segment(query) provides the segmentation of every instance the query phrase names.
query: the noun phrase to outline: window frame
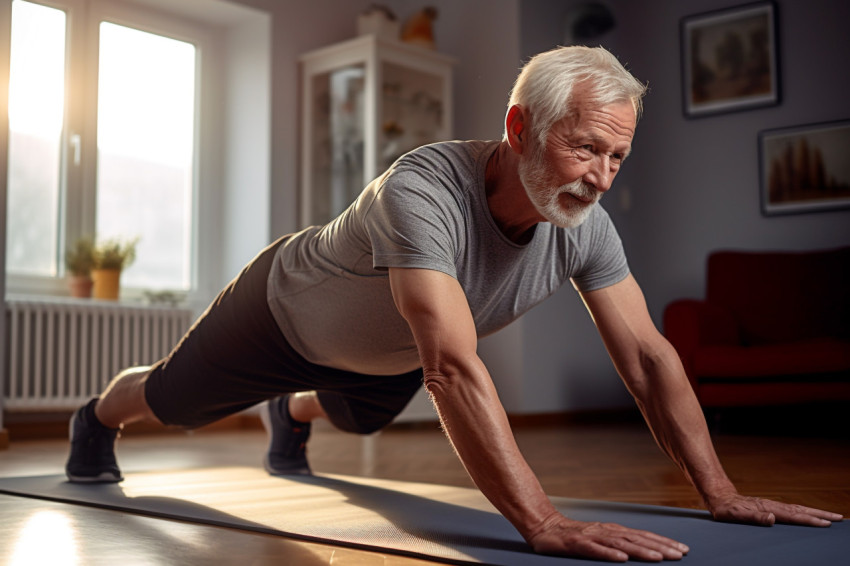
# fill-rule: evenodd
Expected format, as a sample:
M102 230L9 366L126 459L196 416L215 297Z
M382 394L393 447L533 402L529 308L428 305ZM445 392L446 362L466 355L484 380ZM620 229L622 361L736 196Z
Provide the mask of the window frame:
M60 156L59 239L56 276L40 276L17 274L6 270L6 293L12 295L41 295L68 296L63 253L67 245L82 236L95 234L97 191L97 108L100 23L104 21L190 43L196 47L195 82L195 106L191 217L189 245L190 281L188 289L172 289L191 298L199 292L199 243L205 222L201 203L201 179L213 176L209 170L216 161L214 150L206 144L202 135L213 113L205 105L205 94L218 75L211 53L217 51L214 30L204 23L146 6L115 0L25 0L30 2L62 10L66 13L65 84L65 102ZM142 297L144 289L122 286L122 299L136 300ZM80 163L73 164L73 136L79 136Z

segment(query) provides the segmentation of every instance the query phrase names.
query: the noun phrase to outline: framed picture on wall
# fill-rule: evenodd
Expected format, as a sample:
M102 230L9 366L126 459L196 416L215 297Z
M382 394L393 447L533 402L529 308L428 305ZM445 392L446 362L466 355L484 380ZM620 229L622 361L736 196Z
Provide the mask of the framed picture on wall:
M684 17L681 22L681 34L684 113L688 118L778 104L780 98L778 60L776 33L776 8L772 2L762 2Z
M850 120L838 121L762 131L759 136L761 200L763 213L767 215L798 213L831 210L850 207Z

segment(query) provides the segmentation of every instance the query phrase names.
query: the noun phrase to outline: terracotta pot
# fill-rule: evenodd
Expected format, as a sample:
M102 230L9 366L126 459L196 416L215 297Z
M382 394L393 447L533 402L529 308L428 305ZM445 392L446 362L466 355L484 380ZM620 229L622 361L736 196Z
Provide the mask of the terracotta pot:
M118 300L120 287L120 277L121 271L116 269L97 269L92 271L92 278L94 282L93 293L95 299L112 300Z
M77 298L88 298L92 297L93 281L88 275L72 275L67 278L71 296Z

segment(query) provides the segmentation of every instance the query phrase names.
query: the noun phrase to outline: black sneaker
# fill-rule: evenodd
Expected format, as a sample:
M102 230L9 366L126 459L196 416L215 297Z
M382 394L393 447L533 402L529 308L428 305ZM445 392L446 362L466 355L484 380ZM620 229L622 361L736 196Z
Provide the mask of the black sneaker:
M66 474L70 482L77 483L115 483L123 480L114 452L115 441L121 429L109 429L97 422L93 423L88 422L86 415L89 405L96 403L96 398L87 405L77 410L70 419L69 433L71 446L70 453L66 466Z
M272 475L308 475L312 473L306 457L306 443L309 438L311 427L311 423L303 423L293 420L289 413L288 406L289 394L271 400L261 405L260 410L261 419L270 437L269 449L264 459L264 466L267 472Z

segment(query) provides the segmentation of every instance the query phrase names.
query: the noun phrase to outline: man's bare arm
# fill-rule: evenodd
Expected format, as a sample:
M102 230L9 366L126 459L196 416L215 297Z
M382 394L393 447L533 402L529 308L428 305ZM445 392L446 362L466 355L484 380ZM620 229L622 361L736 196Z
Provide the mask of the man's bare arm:
M480 490L538 552L620 561L632 558L654 561L681 558L687 547L664 537L615 525L584 523L567 519L554 508L517 447L506 416L487 370L476 354L477 338L471 313L459 283L451 277L437 271L408 269L390 269L390 280L394 299L400 312L409 323L420 351L426 386L432 397L444 428L461 461Z
M739 495L722 468L711 441L701 409L686 376L680 360L674 348L657 330L648 313L642 292L633 277L629 277L618 284L582 295L615 365L645 417L660 447L669 455L699 492L715 519L726 521L771 525L776 521L815 526L829 526L831 521L842 520L841 515L809 508Z

